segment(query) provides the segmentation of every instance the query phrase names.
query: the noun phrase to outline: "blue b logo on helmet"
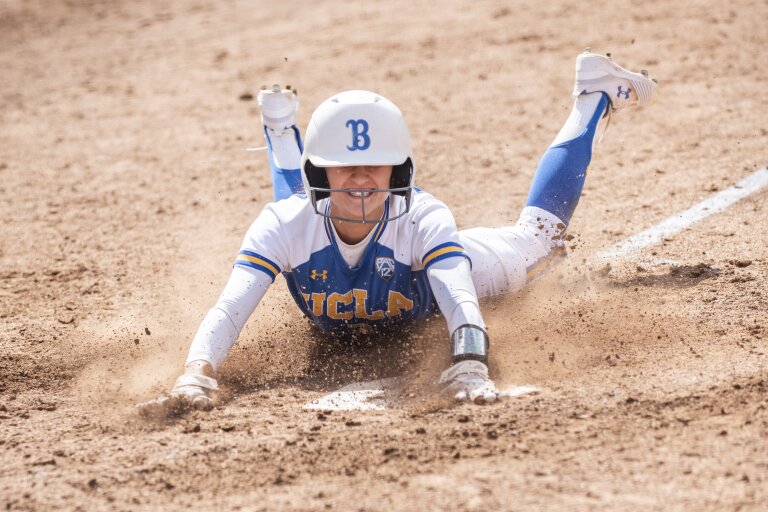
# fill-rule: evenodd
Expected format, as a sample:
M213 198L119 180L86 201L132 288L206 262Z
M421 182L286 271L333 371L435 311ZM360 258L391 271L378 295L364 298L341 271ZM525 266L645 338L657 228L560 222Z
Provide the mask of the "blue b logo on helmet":
M360 150L365 150L369 148L371 141L368 132L369 126L366 120L362 119L351 119L346 122L346 126L351 128L352 132L352 145L346 148L351 151Z

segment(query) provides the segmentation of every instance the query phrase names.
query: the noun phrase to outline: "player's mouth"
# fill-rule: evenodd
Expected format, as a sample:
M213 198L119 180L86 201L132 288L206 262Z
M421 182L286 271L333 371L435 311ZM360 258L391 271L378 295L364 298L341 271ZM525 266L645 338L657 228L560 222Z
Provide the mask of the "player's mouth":
M365 190L360 190L350 191L346 194L354 198L369 198L373 193L372 189L369 189Z

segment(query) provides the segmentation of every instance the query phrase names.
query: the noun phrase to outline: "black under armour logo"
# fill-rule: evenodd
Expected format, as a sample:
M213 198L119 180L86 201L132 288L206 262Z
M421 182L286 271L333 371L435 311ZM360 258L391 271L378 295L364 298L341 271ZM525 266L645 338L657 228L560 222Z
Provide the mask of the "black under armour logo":
M621 85L619 85L618 88L617 97L619 97L620 98L623 94L625 99L629 100L629 96L632 91L632 89L628 87L626 91L623 91Z

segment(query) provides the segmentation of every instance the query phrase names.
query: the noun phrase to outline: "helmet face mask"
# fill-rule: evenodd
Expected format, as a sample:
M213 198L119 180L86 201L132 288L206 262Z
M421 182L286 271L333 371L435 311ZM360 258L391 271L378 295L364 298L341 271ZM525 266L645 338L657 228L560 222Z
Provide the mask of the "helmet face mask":
M379 95L366 91L346 91L324 101L314 112L307 129L301 165L301 171L304 188L316 213L322 216L349 222L366 223L378 223L396 219L406 214L410 209L415 169L409 133L401 112L393 103ZM324 206L319 202L330 197L332 192L360 192L352 189L331 189L326 172L326 167L350 167L354 166L392 166L389 188L376 188L375 193L388 193L384 215L380 218L366 218L365 200L362 196L361 216L357 218L335 215L330 209L330 201ZM402 196L403 200L397 200L395 196Z
M310 187L308 194L316 214L332 219L348 222L368 224L369 223L379 223L397 219L408 213L410 204L410 196L412 187L406 187L369 190L375 194L382 193L404 195L406 199L402 202L394 202L395 206L388 196L384 206L384 211L381 216L373 217L367 217L366 212L366 203L364 195L361 198L361 217L357 218L347 217L335 214L331 209L332 204L330 200L323 208L319 203L324 198L329 197L331 193L343 193L360 192L356 189L337 189Z

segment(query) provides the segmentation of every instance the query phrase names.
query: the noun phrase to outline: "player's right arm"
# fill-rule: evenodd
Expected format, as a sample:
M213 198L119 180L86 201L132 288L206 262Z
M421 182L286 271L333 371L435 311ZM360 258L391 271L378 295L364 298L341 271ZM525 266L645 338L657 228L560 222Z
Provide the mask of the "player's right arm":
M272 281L270 276L256 269L235 264L229 280L217 302L207 313L191 343L185 368L190 372L209 374L216 372L226 358L245 324L265 294Z
M212 407L210 395L219 388L215 378L216 372L226 358L245 324L276 277L287 264L288 249L277 214L269 204L251 226L243 242L228 282L217 302L207 313L191 343L184 374L179 377L169 395L140 405L140 411L145 414L167 414L175 409L192 407L206 410Z

